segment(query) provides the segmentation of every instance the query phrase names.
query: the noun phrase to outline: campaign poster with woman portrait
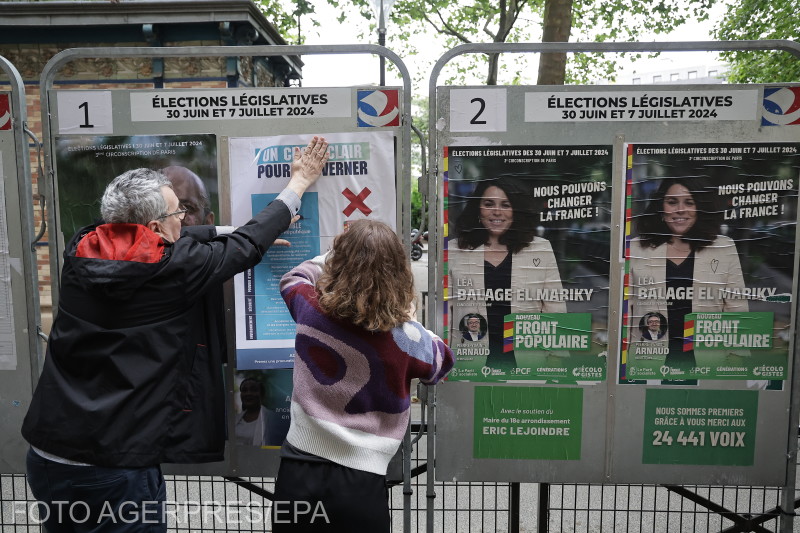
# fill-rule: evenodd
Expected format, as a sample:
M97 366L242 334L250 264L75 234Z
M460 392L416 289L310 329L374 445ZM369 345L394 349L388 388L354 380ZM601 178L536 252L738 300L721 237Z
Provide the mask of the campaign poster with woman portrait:
M745 380L754 384L788 379L793 302L798 180L800 173L799 144L792 143L681 144L677 145L627 144L627 182L622 357L619 377L623 380L661 380L665 383L695 384L699 380Z
M450 380L487 381L529 380L568 383L600 381L605 380L607 347L612 155L610 146L453 146L444 148L444 185L445 335L457 358Z

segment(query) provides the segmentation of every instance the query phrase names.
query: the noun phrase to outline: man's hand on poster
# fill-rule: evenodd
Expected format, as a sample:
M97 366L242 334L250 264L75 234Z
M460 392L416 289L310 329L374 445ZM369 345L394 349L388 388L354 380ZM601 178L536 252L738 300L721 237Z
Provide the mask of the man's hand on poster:
M301 198L305 191L319 179L323 167L329 158L328 144L324 137L314 136L305 149L295 148L293 161L291 167L291 178L287 186ZM272 244L279 246L291 246L290 242L285 239L276 239ZM301 217L299 214L292 217L291 224L295 224Z
M294 158L291 168L291 178L287 187L294 191L298 196L302 196L305 191L319 179L323 167L329 158L328 143L324 137L314 136L305 149L301 151L299 148L295 148Z
M274 241L273 242L273 246L284 246L288 247L292 245L291 244L288 240L280 238L279 238ZM302 215L296 214L292 219L290 224L293 224L303 217L300 216Z

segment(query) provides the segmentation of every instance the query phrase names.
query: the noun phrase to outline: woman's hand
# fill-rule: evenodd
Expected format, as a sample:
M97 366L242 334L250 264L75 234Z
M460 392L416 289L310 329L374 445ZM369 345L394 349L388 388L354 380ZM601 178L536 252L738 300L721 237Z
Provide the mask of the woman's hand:
M314 136L305 149L301 151L299 148L295 148L294 157L291 167L291 178L287 187L291 189L300 197L312 185L319 179L322 169L329 158L328 143L324 137Z

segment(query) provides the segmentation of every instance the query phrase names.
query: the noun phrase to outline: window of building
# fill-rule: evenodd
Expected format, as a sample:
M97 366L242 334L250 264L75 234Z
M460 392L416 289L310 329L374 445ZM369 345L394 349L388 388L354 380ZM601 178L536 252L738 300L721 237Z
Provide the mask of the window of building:
M680 74L678 73L671 73L670 76L670 81L675 81L680 79Z
M633 78L632 83L633 84L641 84L641 78Z
M709 70L708 72L708 76L713 78L718 76L718 71L716 70Z
M661 82L662 80L662 76L660 75L654 75L653 78L653 82L656 83Z
M688 79L696 79L697 77L697 71L689 71L688 74Z

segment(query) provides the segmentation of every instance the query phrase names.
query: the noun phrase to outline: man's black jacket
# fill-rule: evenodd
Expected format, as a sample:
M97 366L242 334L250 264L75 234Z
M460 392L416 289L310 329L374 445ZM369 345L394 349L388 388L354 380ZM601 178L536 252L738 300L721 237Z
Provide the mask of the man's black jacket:
M213 227L192 228L173 244L166 245L161 261L149 263L75 257L76 244L95 227L82 228L66 247L58 308L49 339L44 367L21 431L27 442L46 452L75 461L110 467L152 466L163 462L178 463L206 462L223 460L225 423L221 344L216 327L223 328L222 317L204 316L202 298L232 276L257 264L273 241L289 227L291 214L282 201L274 201L245 225L230 234L216 236Z

